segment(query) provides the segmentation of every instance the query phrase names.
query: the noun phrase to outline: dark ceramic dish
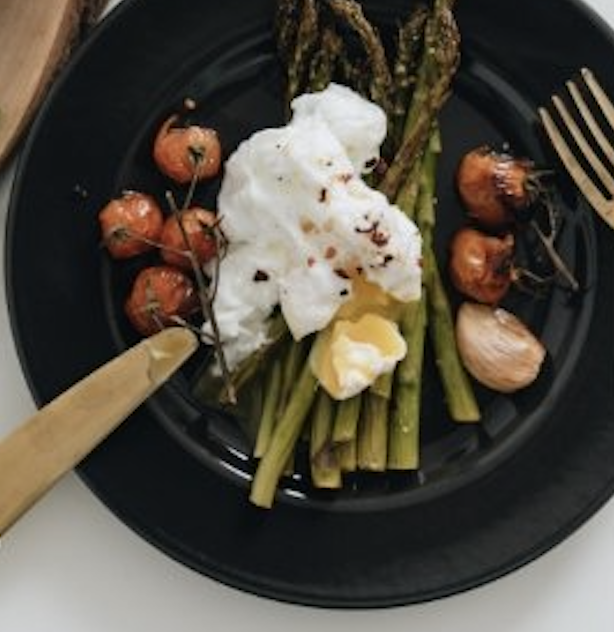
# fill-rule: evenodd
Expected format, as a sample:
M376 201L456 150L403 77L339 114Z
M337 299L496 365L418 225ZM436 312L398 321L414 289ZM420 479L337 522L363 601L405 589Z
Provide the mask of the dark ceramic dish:
M566 219L559 246L576 271L584 291L572 299L559 288L539 302L513 296L510 304L544 340L549 352L546 368L536 385L511 398L479 392L485 422L476 426L455 426L447 418L435 372L427 366L421 471L413 475L355 476L339 494L316 492L303 475L283 481L275 509L266 513L248 505L247 489L253 468L242 422L200 405L189 394L195 363L155 396L79 467L80 474L109 507L144 537L182 563L236 587L282 600L328 607L376 607L413 603L453 594L496 578L535 558L566 537L604 503L614 491L614 245L612 234L575 194L564 176L558 177L556 194ZM33 128L20 163L9 217L7 279L13 327L24 369L38 403L46 402L88 371L135 341L120 308L135 264L111 265L99 246L96 211L125 187L161 193L167 186L150 163L150 142L155 129L189 95L199 104L193 117L219 130L227 153L253 131L282 121L281 82L272 47L273 0L228 0L220 6L195 0L127 0L93 34L56 85ZM440 172L438 242L441 251L462 216L453 188L453 171L462 153L481 143L504 144L542 164L555 164L537 120L535 108L583 65L592 67L613 95L614 80L608 71L614 56L614 39L605 26L578 1L474 0L459 3L457 14L463 36L463 64L442 120L444 151ZM386 31L407 7L407 1L363 2L370 16ZM202 204L214 205L216 184L200 190Z

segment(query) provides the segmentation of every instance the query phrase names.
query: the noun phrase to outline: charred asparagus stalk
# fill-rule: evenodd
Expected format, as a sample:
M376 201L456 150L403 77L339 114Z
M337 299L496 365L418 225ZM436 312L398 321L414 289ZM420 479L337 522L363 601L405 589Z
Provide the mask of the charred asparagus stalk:
M393 147L398 148L402 140L408 110L411 100L413 89L417 81L419 59L424 40L424 30L430 12L424 7L418 7L404 24L399 27L397 38L396 55L392 69L393 86L392 97L392 111L389 121L389 128L388 137Z
M438 114L450 93L452 80L459 65L460 37L456 23L451 11L452 0L436 0L432 15L426 24L424 49L412 102L406 121L404 138L379 187L381 191L391 199L395 199L400 189L423 152Z
M435 186L438 155L441 151L439 133L434 131L423 164L421 187L416 219L423 238L424 284L428 307L428 328L435 354L436 361L444 390L448 410L452 419L458 422L474 422L480 420L480 413L471 384L459 356L456 341L453 318L447 295L441 277L433 249L433 234L435 223Z
M311 56L318 41L319 13L316 0L303 0L300 12L296 16L293 6L297 3L286 0L282 0L279 6L277 18L278 48L286 61L287 85L286 103L289 105L293 98L303 91L305 79L309 69Z
M327 26L323 31L319 44L319 47L314 54L309 67L309 89L313 92L324 90L331 81L332 81L339 58L343 49L343 42L332 26Z
M365 50L370 70L370 98L384 110L389 117L392 113L392 92L393 82L383 44L377 31L367 19L359 3L354 0L329 0L329 5L334 13L357 33Z

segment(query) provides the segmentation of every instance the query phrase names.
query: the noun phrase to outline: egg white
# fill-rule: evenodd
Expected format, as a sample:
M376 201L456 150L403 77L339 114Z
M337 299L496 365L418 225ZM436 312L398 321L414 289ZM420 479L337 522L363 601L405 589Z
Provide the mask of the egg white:
M367 185L361 177L379 156L379 148L386 135L386 117L380 108L346 87L332 84L322 92L300 96L292 102L293 118L287 126L257 132L241 144L228 160L218 202L221 228L229 242L228 254L218 263L219 283L213 305L230 369L266 341L266 321L278 304L294 338L299 339L327 327L339 309L351 297L352 283L348 277L358 271L396 299L405 302L419 298L421 286L421 237L415 224L381 194Z

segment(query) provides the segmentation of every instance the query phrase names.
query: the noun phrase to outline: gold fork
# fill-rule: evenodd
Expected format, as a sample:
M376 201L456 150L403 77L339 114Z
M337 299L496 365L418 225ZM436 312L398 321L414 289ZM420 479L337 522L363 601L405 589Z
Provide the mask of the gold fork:
M566 86L571 100L569 108L559 95L552 95L552 103L561 123L557 125L555 119L545 107L539 108L539 114L552 145L578 188L598 214L614 229L614 148L606 136L601 124L597 120L591 108L597 107L613 132L614 130L614 106L590 69L582 67L580 76L587 88L587 99L574 81L567 81ZM563 127L567 129L575 147L574 151L561 131ZM577 154L582 156L593 172L589 174L580 161ZM601 155L595 150L599 147ZM582 127L577 121L583 121ZM609 165L605 166L604 159Z

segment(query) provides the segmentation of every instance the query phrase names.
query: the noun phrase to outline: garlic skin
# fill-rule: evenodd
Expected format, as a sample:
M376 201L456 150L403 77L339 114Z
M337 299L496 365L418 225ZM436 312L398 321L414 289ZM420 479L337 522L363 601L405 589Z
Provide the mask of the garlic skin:
M456 328L456 337L460 356L467 370L477 381L494 390L504 393L511 393L529 385L537 378L546 355L545 347L517 317L500 307L495 308L485 305L467 302L462 304L457 315Z

